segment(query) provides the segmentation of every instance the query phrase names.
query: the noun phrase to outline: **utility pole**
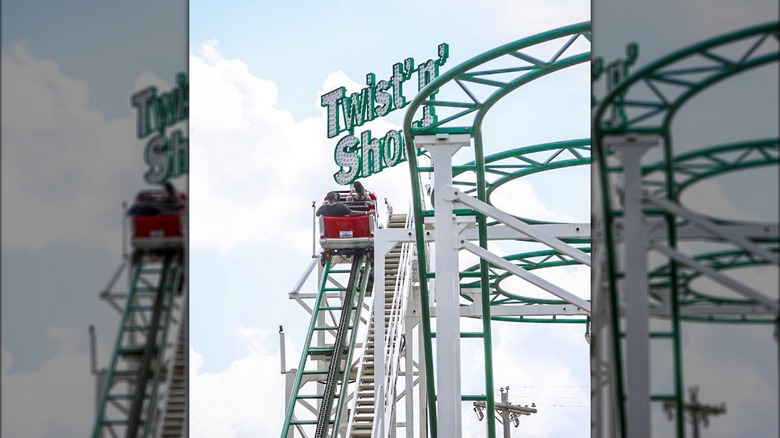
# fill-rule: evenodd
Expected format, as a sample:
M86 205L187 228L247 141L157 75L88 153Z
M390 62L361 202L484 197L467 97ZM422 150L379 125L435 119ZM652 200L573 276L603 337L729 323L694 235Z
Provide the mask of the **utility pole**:
M683 408L688 413L688 418L692 424L693 438L700 438L700 423L707 427L709 424L709 416L716 416L726 413L725 403L721 403L720 406L701 404L698 399L699 386L689 387L690 402L684 404ZM670 421L673 417L675 402L670 400L664 403L664 408Z
M522 415L530 415L538 412L533 402L531 407L510 404L508 400L509 386L500 389L501 393L501 403L495 403L495 409L498 416L499 422L503 424L503 438L510 438L510 423L514 423L515 427L519 427L519 417ZM487 407L485 401L478 401L474 403L474 411L481 422L484 416L483 410Z

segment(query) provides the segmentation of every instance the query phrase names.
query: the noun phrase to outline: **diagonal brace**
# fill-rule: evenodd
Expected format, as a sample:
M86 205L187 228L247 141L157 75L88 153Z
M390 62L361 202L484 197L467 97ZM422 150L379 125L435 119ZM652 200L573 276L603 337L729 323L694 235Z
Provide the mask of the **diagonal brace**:
M496 255L477 245L462 239L460 243L466 250L495 265L500 267L513 274L539 287L568 302L577 306L586 311L587 315L591 315L591 306L589 302L549 282L510 262L503 258Z
M703 217L675 203L668 200L650 195L645 195L646 201L678 216L689 220L700 228L716 236L728 241L749 252L758 255L772 264L776 265L780 265L780 255L772 252L754 243L742 236L735 234Z
M701 263L690 257L670 247L655 243L653 248L673 259L677 261L693 268L716 281L730 288L734 291L757 301L761 303L776 312L779 310L778 302L760 292L741 283L736 281L729 277L718 272L714 269Z
M513 216L502 211L478 199L462 193L460 190L450 187L449 190L453 190L453 200L461 203L488 216L496 219L507 226L536 240L588 266L591 266L591 256L548 234L538 230Z

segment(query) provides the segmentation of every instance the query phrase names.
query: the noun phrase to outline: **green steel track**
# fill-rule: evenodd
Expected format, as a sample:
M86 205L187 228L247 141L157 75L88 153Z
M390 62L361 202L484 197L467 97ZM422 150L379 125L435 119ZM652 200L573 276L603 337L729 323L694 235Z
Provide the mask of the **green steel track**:
M317 437L329 437L336 436L341 426L348 386L354 377L350 375L362 318L363 301L371 291L373 262L364 252L352 256L351 268L347 270L329 260L325 262L321 276L317 296L314 304L304 349L302 353L281 435L284 438L295 429ZM331 344L323 346L315 337L322 333L330 336Z
M423 224L426 217L433 216L433 207L425 204L426 192L422 181L434 171L425 161L426 151L415 151L414 136L437 134L469 134L473 140L473 159L460 165L454 163L453 185L481 201L490 203L491 196L497 189L518 178L537 173L590 164L590 140L582 139L557 141L552 143L520 147L486 156L484 152L483 123L497 103L524 85L572 67L588 63L590 59L590 23L580 23L532 36L501 46L477 56L442 74L423 89L410 103L403 125L406 153L409 159L419 272L425 364L433 364L433 355L429 291L427 279L433 278ZM478 334L482 339L485 357L485 392L481 395L462 395L462 401L485 401L488 413L495 408L493 372L491 320L504 320L534 322L554 322L548 319L491 317L491 307L509 303L536 304L540 302L501 289L500 284L504 274L483 260L478 265L461 272L461 287L478 287L481 292L482 333ZM434 384L433 365L425 368L430 436L437 437L436 393ZM495 224L481 214L476 214L480 246L487 249L488 229ZM496 436L495 420L490 414L486 420L488 437ZM435 116L427 119L427 127L412 120L419 120L425 106L427 111ZM549 254L549 265L566 266L569 261L562 261L554 254ZM533 255L517 255L506 258L519 264L529 260ZM561 318L555 322L587 323L585 318ZM459 215L474 215L474 210L455 211ZM538 55L540 46L547 48L545 57ZM529 223L544 223L538 220L525 219ZM581 244L587 246L590 239L582 239Z

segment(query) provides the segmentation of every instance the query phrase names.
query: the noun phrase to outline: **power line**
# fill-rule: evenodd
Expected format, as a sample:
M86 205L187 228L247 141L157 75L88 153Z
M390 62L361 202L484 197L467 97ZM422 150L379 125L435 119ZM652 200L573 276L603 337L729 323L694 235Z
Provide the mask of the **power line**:
M590 385L512 385L513 387L520 388L590 388ZM496 392L501 389L493 391Z
M529 395L527 396L514 396L511 398L516 399L538 398L542 398L565 399L577 399L590 400L590 397L586 396L562 396L550 395L546 396L542 395Z

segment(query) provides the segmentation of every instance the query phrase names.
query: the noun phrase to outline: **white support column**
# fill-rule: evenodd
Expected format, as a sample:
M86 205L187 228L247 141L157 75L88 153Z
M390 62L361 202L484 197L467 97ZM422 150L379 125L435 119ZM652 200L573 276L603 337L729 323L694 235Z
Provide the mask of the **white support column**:
M591 370L591 437L615 437L616 407L613 403L617 402L615 387L615 366L609 366L612 349L609 326L610 317L609 306L609 291L605 281L606 251L605 247L603 205L600 180L598 176L601 170L596 159L591 162L591 209L594 214L591 225L592 229L590 234L592 247L591 294L592 309L591 328L592 337L590 342Z
M294 368L288 371L286 368L285 334L281 325L280 326L279 334L280 338L280 356L281 374L285 375L285 407L289 409L289 403L292 396L297 369ZM287 438L293 438L294 428L289 428L287 434ZM285 415L289 412L286 410Z
M470 146L470 135L455 135L442 134L433 136L415 136L415 146L425 148L432 154L434 173L434 213L436 324L436 384L438 436L457 438L462 437L461 400L460 314L459 303L459 278L458 251L454 246L456 229L453 222L452 171L452 158L459 149L465 146Z
M625 303L626 334L625 338L626 352L626 408L628 421L627 428L627 436L634 438L651 437L650 408L649 322L649 292L647 271L648 231L643 215L643 196L641 168L641 157L650 148L659 144L659 138L654 136L649 138L626 137L608 138L606 143L617 151L623 167L624 201L624 262L625 276L623 288Z

